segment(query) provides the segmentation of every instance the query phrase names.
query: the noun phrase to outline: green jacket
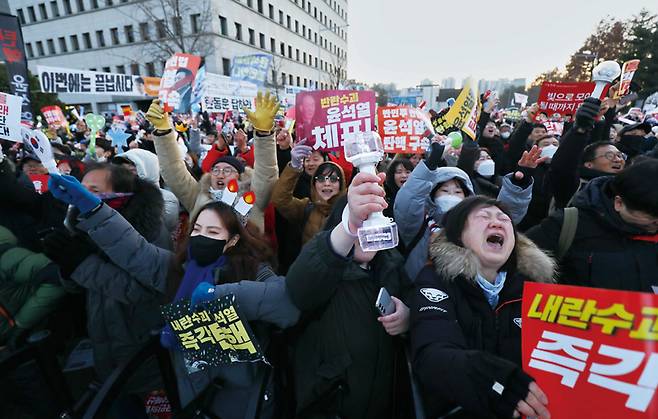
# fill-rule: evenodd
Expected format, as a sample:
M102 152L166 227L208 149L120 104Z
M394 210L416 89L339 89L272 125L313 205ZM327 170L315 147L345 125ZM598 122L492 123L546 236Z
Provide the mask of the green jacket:
M54 310L58 301L64 296L65 291L61 285L57 266L46 256L17 246L16 237L6 228L0 225L0 344L4 343L12 326L17 326L27 329L31 329L38 325L46 316Z

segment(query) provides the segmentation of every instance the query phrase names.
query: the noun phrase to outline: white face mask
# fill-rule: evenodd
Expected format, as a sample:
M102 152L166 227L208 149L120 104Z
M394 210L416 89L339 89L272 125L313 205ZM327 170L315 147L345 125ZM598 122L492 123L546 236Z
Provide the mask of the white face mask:
M558 147L554 145L551 145L544 147L541 152L541 157L548 157L552 159L554 155L558 148Z
M511 133L509 132L503 132L499 134L502 139L508 139L511 135Z
M485 177L489 177L494 175L495 171L495 162L492 160L485 160L480 163L480 164L477 169L477 171L481 176Z
M434 202L441 212L442 214L447 212L462 201L461 197L454 195L444 195L434 198Z

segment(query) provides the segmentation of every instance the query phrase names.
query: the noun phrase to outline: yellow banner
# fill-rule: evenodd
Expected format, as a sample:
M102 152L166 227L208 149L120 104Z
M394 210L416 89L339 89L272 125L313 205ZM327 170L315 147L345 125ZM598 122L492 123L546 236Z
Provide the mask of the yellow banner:
M459 95L454 104L446 114L433 121L433 125L437 133L442 134L452 127L458 128L462 130L474 140L476 136L476 129L480 111L478 87L471 78L469 78Z

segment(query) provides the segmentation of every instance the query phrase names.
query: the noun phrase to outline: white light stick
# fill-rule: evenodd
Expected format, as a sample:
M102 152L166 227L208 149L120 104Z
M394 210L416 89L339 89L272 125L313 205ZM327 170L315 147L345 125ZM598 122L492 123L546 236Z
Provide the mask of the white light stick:
M50 142L44 133L39 130L31 130L21 126L21 136L23 140L24 147L29 151L33 152L50 174L60 174L55 161L54 158Z
M603 61L594 68L592 72L592 79L596 84L591 96L597 99L599 99L605 88L608 85L621 74L621 67L616 61Z

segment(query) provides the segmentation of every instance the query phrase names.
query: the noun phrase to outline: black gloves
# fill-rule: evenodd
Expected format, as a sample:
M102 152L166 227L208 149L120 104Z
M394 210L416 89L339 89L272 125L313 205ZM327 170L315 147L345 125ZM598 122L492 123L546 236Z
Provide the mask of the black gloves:
M529 392L529 386L534 380L520 369L517 369L509 378L506 383L502 394L498 402L494 407L494 411L498 417L511 418L520 400L525 400Z
M436 142L432 142L430 146L430 151L428 156L425 161L425 163L429 170L436 170L439 164L442 159L445 148L446 147Z
M59 229L43 237L42 242L44 252L50 259L60 267L61 274L63 278L68 278L83 261L91 254L95 252L95 246L88 242L86 236L72 236L67 230Z
M588 97L582 104L578 109L575 116L575 127L584 130L591 130L594 126L596 117L600 109L601 104L600 100L592 97Z

